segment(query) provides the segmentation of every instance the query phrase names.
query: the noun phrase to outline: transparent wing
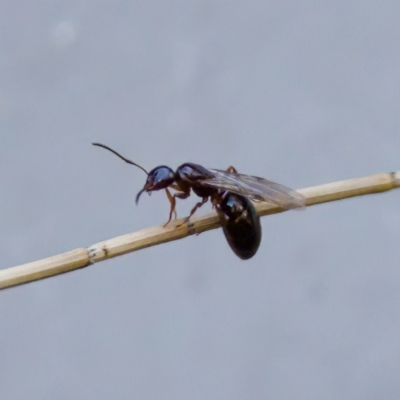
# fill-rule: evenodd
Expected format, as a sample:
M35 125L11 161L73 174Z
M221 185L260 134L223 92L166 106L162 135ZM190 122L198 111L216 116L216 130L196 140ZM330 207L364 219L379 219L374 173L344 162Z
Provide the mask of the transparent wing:
M291 209L304 207L306 203L305 197L296 191L279 184L263 178L213 169L208 169L213 173L214 177L210 179L206 179L202 181L202 185L217 188L248 197L249 199L257 201L270 201L277 205L286 209Z

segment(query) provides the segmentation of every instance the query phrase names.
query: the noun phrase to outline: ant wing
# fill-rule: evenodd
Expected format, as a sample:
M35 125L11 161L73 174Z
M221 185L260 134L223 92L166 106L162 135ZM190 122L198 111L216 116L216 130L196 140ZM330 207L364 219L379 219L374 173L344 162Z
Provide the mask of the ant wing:
M291 209L304 207L306 204L306 200L303 195L296 191L274 182L258 177L241 174L214 169L210 169L214 176L213 178L203 180L202 185L208 186L231 192L236 194L245 196L252 200L259 201L269 201L285 209Z

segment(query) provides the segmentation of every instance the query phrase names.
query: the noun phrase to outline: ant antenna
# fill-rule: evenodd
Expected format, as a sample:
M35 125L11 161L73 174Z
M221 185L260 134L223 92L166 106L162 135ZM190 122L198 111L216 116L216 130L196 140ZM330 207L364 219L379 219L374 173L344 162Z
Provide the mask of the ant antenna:
M144 168L137 164L124 157L118 153L114 150L107 146L103 144L94 142L92 145L101 147L106 149L110 151L126 162L132 165L136 166L142 170L148 175L148 173Z

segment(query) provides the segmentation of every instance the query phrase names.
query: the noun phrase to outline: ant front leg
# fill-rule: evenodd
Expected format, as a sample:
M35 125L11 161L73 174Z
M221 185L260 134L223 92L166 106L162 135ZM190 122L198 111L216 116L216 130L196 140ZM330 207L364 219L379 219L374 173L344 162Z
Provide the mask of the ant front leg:
M165 189L167 196L167 197L169 201L171 206L170 211L170 215L168 223L171 219L172 215L173 212L174 216L174 219L178 218L177 217L177 213L175 209L175 202L173 196L168 189L168 188Z
M176 203L176 198L185 199L190 196L190 190L188 191L182 191L175 193L172 196L171 194L167 188L166 189L166 193L171 205L169 217L168 221L165 223L163 227L165 227L170 222L172 218L172 214L174 213L176 218L176 209L175 211ZM182 190L179 186L175 185L173 185L169 186L176 190Z

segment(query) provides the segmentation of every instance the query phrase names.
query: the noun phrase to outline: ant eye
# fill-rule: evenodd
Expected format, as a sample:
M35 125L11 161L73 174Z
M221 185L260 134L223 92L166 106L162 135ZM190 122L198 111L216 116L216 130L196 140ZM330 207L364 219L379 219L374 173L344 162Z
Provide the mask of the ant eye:
M159 166L149 172L147 181L145 186L147 191L164 189L168 187L169 185L173 183L174 179L174 173L172 169L168 167L164 166Z
M170 168L166 167L161 167L156 171L155 178L158 181L169 181L172 177L173 179L173 172Z

